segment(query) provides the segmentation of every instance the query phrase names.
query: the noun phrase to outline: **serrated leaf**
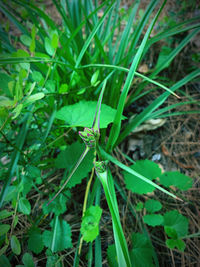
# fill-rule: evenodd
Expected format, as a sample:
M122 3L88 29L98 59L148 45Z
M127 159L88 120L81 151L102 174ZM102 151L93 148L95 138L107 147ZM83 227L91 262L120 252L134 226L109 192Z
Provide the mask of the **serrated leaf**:
M179 239L167 239L166 242L167 247L171 249L174 249L176 246L180 251L184 251L184 250L186 246L183 240Z
M145 202L145 206L146 210L150 213L153 213L157 211L161 210L162 206L162 205L159 201L151 199Z
M136 163L134 165L130 166L130 168L147 178L152 181L154 179L155 179L160 176L161 172L161 170L157 164L151 161L147 160L138 160L140 161L136 161ZM136 176L133 175L125 171L123 171L124 176L126 185L126 188L130 190L135 193L142 194L152 192L156 189L153 186L143 181Z
M93 122L96 110L97 102L98 101L80 101L78 103L61 108L56 114L56 118L65 121L66 125L66 127L78 127L76 126L85 127L92 127ZM100 122L100 128L107 128L108 124L112 122L113 122L116 112L116 110L111 108L111 107L104 104L101 105ZM123 119L125 118L124 116Z
M47 206L48 201L44 203L43 208L43 210L44 214L48 214L48 213L52 212L57 216L64 213L65 212L67 208L66 204L68 200L69 200L71 195L69 190L65 190L64 192L60 193L60 195L53 201L48 205ZM50 200L52 197L54 196L50 196Z
M19 255L20 255L21 251L21 248L20 243L18 239L14 234L11 238L11 248L14 254Z
M188 219L177 211L178 210L172 210L174 211L166 212L164 215L164 226L167 226L173 228L176 232L178 237L184 237L188 232Z
M19 207L20 211L24 214L29 215L31 211L31 207L30 202L25 198L23 197L19 199Z
M29 253L25 253L23 256L22 261L23 262L25 267L35 267L34 260L33 262L33 258Z
M148 215L144 215L143 218L144 222L149 225L154 227L160 225L162 225L163 221L163 216L159 214L146 214Z
M193 182L191 178L179 172L175 172L177 171L173 172L166 172L162 174L159 178L160 178L160 183L165 186L167 187L174 186L183 191L187 190L192 187L192 182Z
M53 56L53 55L55 51L55 50L52 46L51 40L47 37L45 37L45 49L47 53L51 56Z
M153 257L152 259L153 252L150 241L149 240L144 234L137 233L133 233L132 238L132 244L133 248L130 252L131 262L135 263L134 264L134 266L141 267L152 267L154 266L153 261Z
M36 254L38 254L42 251L44 247L43 238L41 234L40 233L40 229L38 228L35 229L29 232L28 246L29 250L30 250Z
M85 145L78 142L76 142L66 148L66 150L62 151L58 156L55 161L55 166L58 168L66 168L68 171L68 176L85 149ZM71 188L77 184L81 183L82 179L86 177L91 170L93 166L93 161L94 153L92 149L91 149L85 157L71 178L68 184L67 185L68 188Z
M83 236L83 240L85 240L87 242L91 242L95 240L99 233L99 222L101 217L102 211L102 209L98 206L90 206L85 212L85 213L82 219L81 228L81 233Z
M117 257L116 249L114 244L110 245L109 244L107 251L107 257L109 265L109 267L114 267L118 266Z
M52 224L52 231L44 231L43 236L43 241L46 247L50 248L53 251L51 252L56 252L61 251L65 249L70 248L72 247L71 238L71 229L69 224L65 221L57 217L52 221L51 226Z
M4 235L5 234L9 231L10 227L10 225L6 224L1 224L0 227L0 236Z

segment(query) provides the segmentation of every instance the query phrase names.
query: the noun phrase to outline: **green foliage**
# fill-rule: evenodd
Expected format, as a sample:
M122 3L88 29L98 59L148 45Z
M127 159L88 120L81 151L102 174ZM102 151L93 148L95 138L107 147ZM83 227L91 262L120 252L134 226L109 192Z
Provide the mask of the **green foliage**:
M102 209L98 206L90 206L85 212L83 218L82 217L81 229L81 233L83 236L83 240L87 241L85 242L90 242L94 241L99 234L99 222L101 217L102 211Z
M192 179L181 173L175 172L166 172L162 174L159 165L148 160L140 160L129 167L115 159L111 153L134 129L149 119L161 116L169 116L168 112L182 105L195 103L191 100L165 107L165 100L186 84L200 75L200 71L195 69L173 85L173 77L168 77L163 85L159 82L165 74L164 70L170 67L173 60L199 32L198 18L178 23L167 17L163 23L156 23L166 1L157 9L158 1L151 1L145 10L139 10L139 1L135 1L126 13L121 6L120 1L80 1L61 1L53 0L53 5L61 19L59 24L46 12L45 3L40 2L14 1L0 1L0 9L5 19L1 25L0 64L2 68L0 74L0 133L1 137L0 152L1 179L0 207L4 209L0 213L0 241L1 249L0 266L11 266L12 254L18 262L25 264L17 266L34 266L33 257L43 258L46 254L46 266L64 266L68 260L62 262L63 251L72 248L71 227L66 221L65 214L71 215L71 210L81 206L79 202L83 199L78 186L83 180L82 187L87 183L84 201L84 214L80 229L84 241L91 243L88 255L88 266L93 266L92 243L95 240L95 260L99 258L101 267L102 249L100 242L99 223L102 212L100 199L106 199L112 219L115 244L107 248L109 266L153 266L153 249L148 237L143 234L134 233L132 237L132 249L129 254L128 248L121 224L114 182L108 160L122 168L126 187L134 193L141 195L153 192L156 188L172 197L176 196L170 191L175 187L180 191L188 190L192 185ZM138 224L146 224L151 227L162 226L169 239L165 241L168 248L184 250L185 244L181 238L186 237L188 230L188 220L176 210L164 212L167 208L158 201L151 199L143 203L137 201L136 209L142 217ZM151 104L144 105L143 111L131 120L132 104L138 104L137 100L152 92L150 84L165 91L151 96ZM160 49L157 61L153 60L148 76L140 74L137 70L141 63L148 62L152 47L158 42ZM78 266L79 251L82 245L82 240L75 250L74 266ZM81 218L75 210L76 224L81 222ZM105 198L97 180L100 179L105 194ZM23 221L28 225L19 231ZM181 34L181 42L173 41ZM127 117L123 116L124 110L128 110ZM91 128L83 131L82 126ZM52 202L47 202L55 196ZM193 60L198 57L195 53Z
M62 219L57 216L52 220L50 224L52 228L52 230L51 231L47 230L44 231L42 235L44 245L50 249L51 249L52 252L58 252L68 248L70 248L72 247L71 238L71 229L68 223Z
M152 181L161 175L161 170L157 164L148 160L140 160L142 161L137 161L134 165L130 166L130 168L139 173L145 177ZM138 179L138 177L130 174L126 172L123 172L127 189L128 189L135 193L142 194L146 193L153 192L155 188L151 185L150 185L143 181Z
M78 127L76 126L83 127L92 127L94 116L96 110L97 102L95 101L80 101L80 102L73 105L69 105L64 107L57 112L56 117L58 119L65 121L65 126L68 127ZM113 122L113 121L116 111L110 107L104 104L103 103L101 107L100 128L105 128L107 127L109 123Z

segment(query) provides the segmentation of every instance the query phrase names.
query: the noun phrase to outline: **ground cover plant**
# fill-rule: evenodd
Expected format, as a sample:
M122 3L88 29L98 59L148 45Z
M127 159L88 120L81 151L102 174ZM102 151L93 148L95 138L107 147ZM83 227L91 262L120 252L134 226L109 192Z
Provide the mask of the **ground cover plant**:
M184 86L199 77L200 70L192 65L186 74L175 81L166 78L163 71L171 66L172 62L200 31L199 17L178 22L165 26L158 26L157 22L167 1L151 1L141 13L140 1L135 1L125 13L119 1L51 1L60 19L57 23L46 11L44 2L11 0L0 2L2 22L1 28L0 117L0 132L1 136L0 151L1 165L0 222L0 265L7 266L159 266L158 250L154 245L154 234L158 229L164 234L158 241L171 251L183 252L186 247L186 240L190 238L188 227L189 219L175 208L171 209L169 203L188 203L187 196L184 192L192 187L194 180L183 172L165 170L158 164L148 159L134 161L123 151L121 161L117 154L130 135L153 120L155 128L163 124L166 117L200 113L198 109L178 111L178 108L188 105L200 105L196 99L189 97L185 100ZM161 40L172 40L179 35L183 36L176 46L162 47L147 74L142 74L139 70L140 66L149 60L150 50ZM125 205L129 220L135 222L132 229L123 220L120 200ZM112 220L111 235L105 243L106 231L101 225L109 218ZM132 106L149 97L150 101L138 112L132 112ZM164 105L168 98L177 100L176 104ZM130 194L138 197L134 204L130 202Z

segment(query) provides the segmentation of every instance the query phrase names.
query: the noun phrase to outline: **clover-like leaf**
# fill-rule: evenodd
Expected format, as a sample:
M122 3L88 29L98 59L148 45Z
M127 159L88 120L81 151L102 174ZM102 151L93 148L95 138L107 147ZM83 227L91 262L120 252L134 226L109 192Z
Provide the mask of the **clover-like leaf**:
M147 178L152 181L154 179L155 179L161 175L161 170L157 164L151 161L147 160L138 160L140 161L136 161L136 162L134 165L130 166L130 168ZM154 191L155 187L143 181L136 176L125 171L123 172L127 189L128 189L135 193L142 194L148 193Z
M171 249L174 249L176 246L180 251L184 251L184 250L186 246L183 240L179 239L167 239L166 242L167 247Z
M145 206L146 210L150 213L153 213L160 210L162 207L162 205L159 201L151 199L145 202Z
M83 217L81 225L81 232L83 236L83 240L84 240L87 242L92 242L98 236L99 232L99 222L101 217L102 211L102 209L98 206L90 206L86 211Z
M170 227L176 231L177 235L177 237L184 237L188 232L188 219L177 211L178 210L171 210L173 211L166 212L164 215L164 224L165 228L166 226Z
M162 174L159 178L160 178L160 183L167 187L172 186L174 186L183 191L187 190L192 187L192 182L193 182L191 178L179 172L175 171L176 172L166 172Z
M146 214L148 215L144 215L143 218L144 222L149 225L154 227L160 225L162 225L163 221L163 216L159 214Z

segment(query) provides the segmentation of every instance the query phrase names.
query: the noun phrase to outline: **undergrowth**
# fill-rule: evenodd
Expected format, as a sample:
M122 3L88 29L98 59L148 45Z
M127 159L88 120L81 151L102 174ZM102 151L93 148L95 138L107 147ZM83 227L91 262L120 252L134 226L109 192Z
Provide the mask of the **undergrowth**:
M151 1L144 12L140 10L140 1L136 1L125 13L119 1L63 1L53 0L54 7L60 16L60 23L56 23L47 13L42 2L12 0L0 2L0 8L3 21L0 32L1 40L0 131L1 136L0 151L1 176L0 213L0 266L101 266L106 264L110 266L160 266L153 234L158 228L163 234L159 242L171 250L184 251L186 245L185 240L190 238L188 230L188 219L176 209L171 209L167 203L188 203L186 191L192 187L193 179L178 171L165 171L156 163L147 159L134 161L123 152L124 162L115 156L121 144L127 140L131 134L145 129L144 125L154 122L154 129L163 125L167 117L192 114L198 114L199 110L177 111L176 108L199 103L193 98L182 100L185 96L183 86L194 80L200 73L199 69L192 67L185 76L175 81L164 75L165 69L169 69L174 59L200 31L198 17L170 24L162 23L158 28L158 19L166 2ZM149 59L149 51L162 40L166 42L159 51L158 56L143 75L139 70ZM102 245L104 229L100 225L109 215L112 219L113 238ZM119 208L116 190L120 196L120 202L124 203L129 220L134 221L135 225L131 231L121 216L122 212ZM152 100L138 113L133 115L131 107L147 96ZM165 101L170 97L178 99L175 104L165 105ZM136 203L130 203L130 194L138 196ZM119 169L123 182L118 179L114 168ZM175 37L179 40L176 46L172 45ZM156 193L160 198L154 199ZM109 209L108 215L105 199Z

